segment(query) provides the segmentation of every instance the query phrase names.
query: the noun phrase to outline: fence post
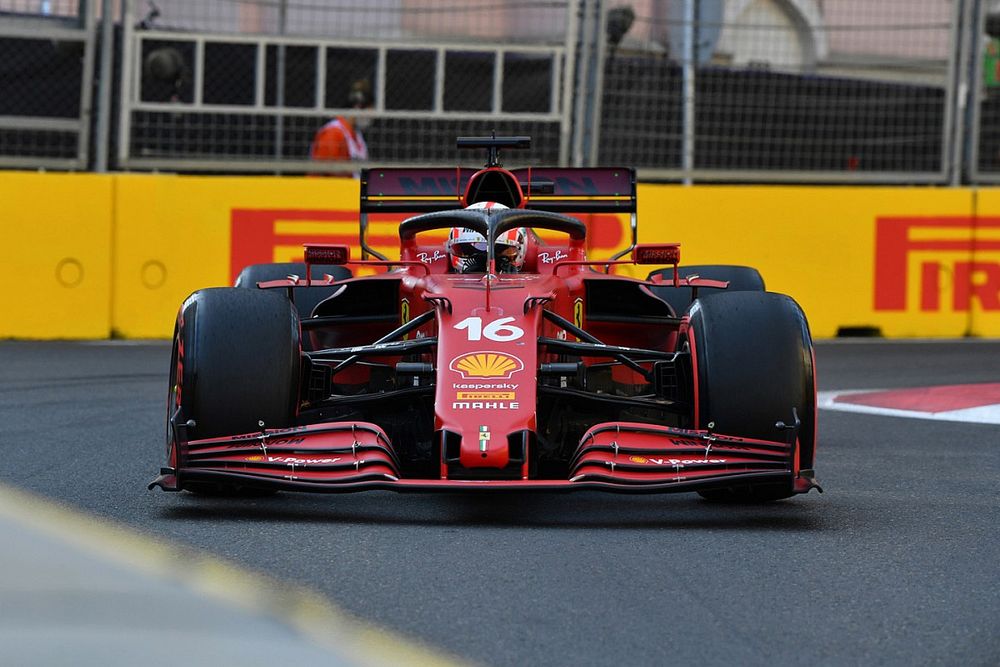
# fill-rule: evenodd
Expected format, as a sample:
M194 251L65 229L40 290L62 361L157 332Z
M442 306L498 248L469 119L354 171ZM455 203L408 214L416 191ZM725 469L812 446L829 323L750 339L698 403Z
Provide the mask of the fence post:
M577 46L577 59L575 75L575 93L573 118L572 122L573 128L572 166L579 167L584 166L585 160L584 150L588 111L589 96L592 91L590 84L593 65L594 40L593 35L596 21L594 8L600 0L581 0L580 7L582 18L579 27Z
M111 97L113 62L113 45L114 33L113 28L114 18L112 14L112 0L102 0L101 40L100 67L96 110L97 114L96 133L94 144L95 150L95 157L94 170L99 173L107 172L108 167L110 117L112 113Z
M972 89L969 97L971 108L968 115L969 121L969 127L967 132L968 142L965 153L967 162L966 167L969 182L974 185L978 184L981 176L979 166L982 116L981 109L986 91L985 86L983 52L983 44L979 41L986 30L987 3L977 0L977 5L973 20L972 29L976 37L976 48L972 63Z
M689 186L692 182L692 174L694 169L695 129L696 116L695 97L696 92L695 83L696 72L695 49L697 0L684 0L683 35L683 95L682 118L682 163L683 183Z
M562 93L562 115L560 133L559 166L569 166L572 152L574 121L574 112L577 88L575 84L577 71L580 22L584 0L568 0L566 13L565 52L562 74L563 78Z
M595 15L596 22L595 47L595 52L592 60L594 69L593 78L594 84L592 92L589 96L591 107L587 128L588 132L588 165L593 166L598 164L601 117L602 113L606 61L607 63L607 24L608 8L604 0L597 0Z
M134 73L133 34L133 23L135 18L133 0L122 0L122 35L119 98L118 102L119 112L117 158L117 168L121 169L131 155L130 137L131 115L131 109L134 95L133 86L135 79Z
M977 41L973 37L974 0L956 0L956 38L955 65L951 73L954 82L952 89L953 98L948 103L951 114L951 137L946 146L949 157L948 172L948 181L951 186L961 185L964 162L963 148L966 144L967 124L967 107L970 96L970 86L976 83L969 81L970 61L974 52L972 42Z
M80 121L77 148L77 158L78 168L86 169L89 146L90 129L93 121L93 74L95 55L95 42L94 35L96 11L93 3L88 3L77 11L82 14L79 18L85 30L86 39L84 51L80 100Z
M283 41L277 45L276 57L275 98L275 105L281 112L275 118L274 156L277 161L283 158L283 147L285 94L286 60L287 56L286 45ZM280 0L278 10L278 34L283 37L287 30L287 0ZM266 47L264 47L266 55Z

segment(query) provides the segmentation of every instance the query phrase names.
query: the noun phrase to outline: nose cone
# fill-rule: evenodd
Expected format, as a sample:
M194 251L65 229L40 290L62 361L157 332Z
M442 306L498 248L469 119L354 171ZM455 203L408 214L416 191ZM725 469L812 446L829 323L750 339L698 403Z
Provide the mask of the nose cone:
M450 478L484 479L519 478L527 474L526 456L535 426L536 396L537 342L541 316L537 308L525 310L525 302L534 296L533 284L519 276L498 279L494 288L491 306L487 309L483 285L464 276L453 276L441 284L439 292L447 293L453 307L439 312L436 402L436 426L443 434L443 474Z

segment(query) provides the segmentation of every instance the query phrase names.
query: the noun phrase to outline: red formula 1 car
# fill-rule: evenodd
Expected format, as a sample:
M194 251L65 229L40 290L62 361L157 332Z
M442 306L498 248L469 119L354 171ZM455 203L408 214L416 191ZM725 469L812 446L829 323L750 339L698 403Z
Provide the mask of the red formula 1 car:
M526 137L458 139L460 146L488 149L485 169L374 169L363 172L361 186L361 246L365 256L379 255L366 244L367 215L373 212L418 213L399 224L400 259L350 260L348 246L306 245L304 264L247 266L234 288L200 289L179 310L171 365L167 435L169 464L149 487L210 493L273 490L336 492L384 489L403 491L600 490L631 493L693 491L717 500L773 500L818 488L813 471L816 431L814 355L806 317L791 297L766 291L756 269L731 266L678 267L677 244L636 245L635 171L623 168L502 168L498 151L528 145ZM632 244L628 259L586 257L587 225L568 214L632 213ZM452 244L420 245L433 231L479 237L484 261L480 267L461 267ZM642 281L613 274L615 264L673 264ZM516 273L500 260L512 231L523 237ZM352 278L351 265L378 266L377 274ZM563 239L561 244L543 244L534 230Z

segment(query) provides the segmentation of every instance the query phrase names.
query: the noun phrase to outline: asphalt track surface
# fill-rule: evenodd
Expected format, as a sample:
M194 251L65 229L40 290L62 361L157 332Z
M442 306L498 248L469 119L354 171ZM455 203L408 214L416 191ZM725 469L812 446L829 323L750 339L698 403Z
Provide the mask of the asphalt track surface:
M824 411L821 415L817 475L827 491L761 506L735 507L711 504L689 495L626 496L595 493L515 496L401 495L385 492L329 496L282 495L254 500L212 499L145 491L163 456L163 411L169 350L165 343L123 344L0 342L0 483L40 494L151 536L206 551L249 569L323 594L348 614L429 644L466 661L488 665L845 664L1000 665L1000 429L995 425L953 423ZM999 381L1000 342L822 342L817 349L820 390L886 388Z

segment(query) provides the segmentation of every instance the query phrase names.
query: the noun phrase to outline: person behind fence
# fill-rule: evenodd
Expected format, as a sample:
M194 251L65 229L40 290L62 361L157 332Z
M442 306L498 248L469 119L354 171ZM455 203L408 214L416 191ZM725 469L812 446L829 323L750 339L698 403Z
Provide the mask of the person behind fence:
M367 126L369 118L361 117L337 116L321 127L314 136L310 150L311 158L315 160L346 160L364 161L368 159L368 151L362 130ZM371 108L373 103L372 88L369 80L363 79L352 83L346 101L346 106L360 110Z

